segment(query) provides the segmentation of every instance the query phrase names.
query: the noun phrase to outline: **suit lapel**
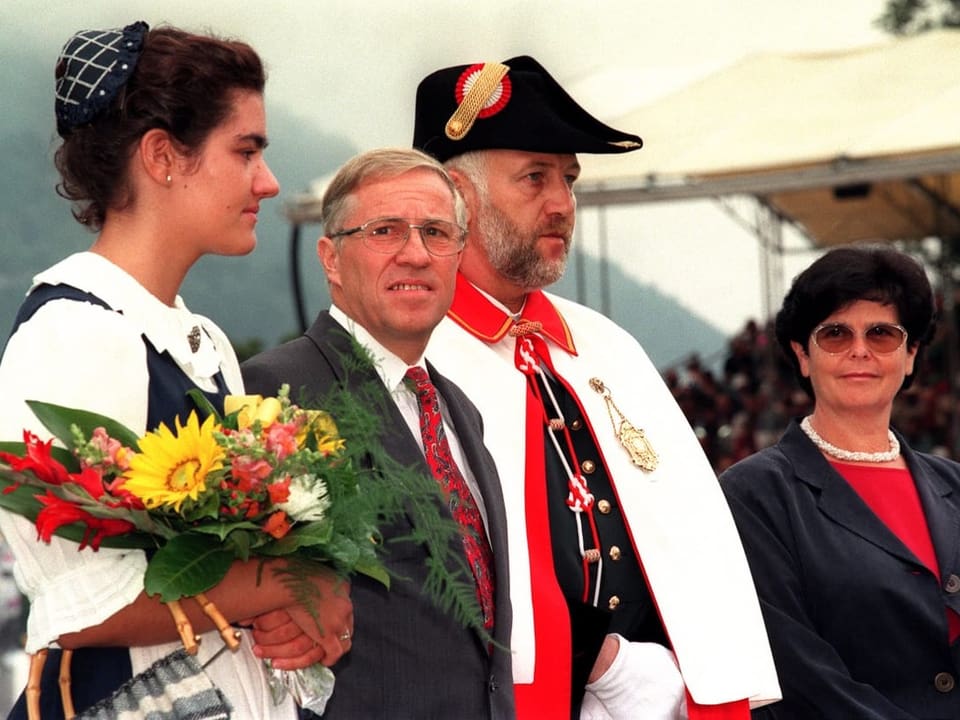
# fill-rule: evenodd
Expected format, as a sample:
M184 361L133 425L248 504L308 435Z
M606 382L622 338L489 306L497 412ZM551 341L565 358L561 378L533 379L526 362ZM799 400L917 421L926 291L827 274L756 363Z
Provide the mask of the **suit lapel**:
M432 474L396 403L387 390L373 365L353 365L356 354L353 340L349 333L327 313L322 312L306 334L329 367L334 377L349 391L363 397L373 389L382 408L380 435L383 448L396 462L405 467L415 467L429 478ZM497 641L504 645L509 643L510 607L506 544L506 523L501 490L492 459L483 444L481 431L471 419L461 401L462 393L428 364L428 370L449 411L463 451L483 494L488 517L488 525L493 529L492 546L497 550L494 554L496 577L504 580L496 583L495 598L497 610L495 631ZM408 504L407 521L413 526L415 516ZM441 511L452 520L449 508L443 507Z
M923 460L913 453L901 437L901 444L917 489L942 576L950 568L956 568L960 562L960 517L949 484L935 474Z
M335 378L349 391L360 397L373 393L382 410L380 433L381 444L388 453L403 466L416 466L429 475L429 470L416 442L409 432L403 417L373 366L358 361L355 345L352 336L326 312L322 312L306 334L329 366Z
M839 474L805 436L797 424L793 423L781 441L782 448L795 464L798 479L820 490L818 505L820 511L834 522L888 553L909 562L922 566L921 562L885 524L878 518L853 488Z

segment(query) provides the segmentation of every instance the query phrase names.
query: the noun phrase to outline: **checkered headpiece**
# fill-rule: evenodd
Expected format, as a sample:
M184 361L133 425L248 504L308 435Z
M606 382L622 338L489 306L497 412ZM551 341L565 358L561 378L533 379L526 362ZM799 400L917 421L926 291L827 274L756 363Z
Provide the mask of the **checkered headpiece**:
M149 29L147 23L140 21L119 29L81 31L72 36L62 48L55 67L55 110L58 134L65 138L76 127L90 122L107 107L131 75L143 48L144 39Z

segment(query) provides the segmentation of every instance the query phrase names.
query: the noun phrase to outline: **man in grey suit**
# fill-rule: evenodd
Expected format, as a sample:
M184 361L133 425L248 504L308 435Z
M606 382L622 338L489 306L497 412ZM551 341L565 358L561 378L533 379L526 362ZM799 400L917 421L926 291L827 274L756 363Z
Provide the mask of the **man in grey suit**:
M423 450L417 397L403 378L411 366L425 369L439 394L442 420L454 462L458 466L483 521L480 542L488 540L492 551L492 608L486 618L497 648L434 606L421 590L428 556L422 545L409 542L388 543L387 565L399 577L389 591L365 576L355 578L352 587L356 637L342 639L353 647L335 667L336 688L324 714L324 718L465 719L512 718L514 714L509 644L511 621L506 554L505 510L494 462L483 444L481 418L475 407L455 385L436 372L422 356L433 329L444 316L452 300L466 228L464 203L444 169L432 158L413 150L376 150L349 160L329 185L323 200L324 235L318 242L318 255L328 280L332 302L303 336L252 358L241 366L248 392L273 394L281 383L289 383L292 392L321 398L334 384L357 389L379 378L388 395L382 426L382 446L400 466L414 466L431 475ZM351 354L353 340L368 350L373 363L359 370L343 366ZM411 534L410 525L384 529L397 537Z

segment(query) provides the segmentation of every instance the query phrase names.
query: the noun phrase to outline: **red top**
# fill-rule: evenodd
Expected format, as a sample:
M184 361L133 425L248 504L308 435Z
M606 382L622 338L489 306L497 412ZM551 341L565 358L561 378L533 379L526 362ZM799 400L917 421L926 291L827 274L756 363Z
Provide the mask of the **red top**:
M940 578L939 566L917 490L910 473L906 468L876 467L835 462L830 463L841 474L879 518L936 577ZM951 645L960 635L960 615L947 608L949 638Z

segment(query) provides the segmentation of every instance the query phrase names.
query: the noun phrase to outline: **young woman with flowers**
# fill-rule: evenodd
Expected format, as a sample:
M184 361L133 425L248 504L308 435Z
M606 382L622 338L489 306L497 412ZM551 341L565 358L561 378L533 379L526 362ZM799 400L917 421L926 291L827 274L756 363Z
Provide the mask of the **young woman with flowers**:
M142 21L121 29L77 33L65 45L56 65L56 127L63 141L56 153L61 195L73 201L75 218L98 235L89 251L74 254L38 275L23 305L0 362L0 440L21 440L25 427L42 438L51 437L24 401L35 400L102 413L138 433L186 420L193 405L185 391L199 387L218 409L227 393L243 391L236 358L223 332L207 319L190 313L177 293L190 267L204 254L241 255L252 251L260 202L277 194L279 185L262 157L267 142L263 100L264 72L260 59L248 45L163 27L151 30ZM177 630L166 607L144 592L145 552L101 547L97 552L56 536L42 543L33 522L0 510L0 530L16 555L16 582L31 601L26 649L31 652L56 645L74 650L72 695L79 713L180 647ZM236 562L208 596L232 623L284 609L299 621L301 654L314 644L314 660L332 665L348 648L353 614L346 589L331 575L313 576L323 596L317 607L320 627L269 569L258 573L258 562ZM262 665L246 637L237 653L226 652L210 620L192 602L183 604L202 641L198 660L237 718L296 718L292 700L274 705ZM42 718L61 717L55 652L50 653L41 689ZM192 470L173 458L141 475L176 483ZM22 698L11 717L26 716Z

